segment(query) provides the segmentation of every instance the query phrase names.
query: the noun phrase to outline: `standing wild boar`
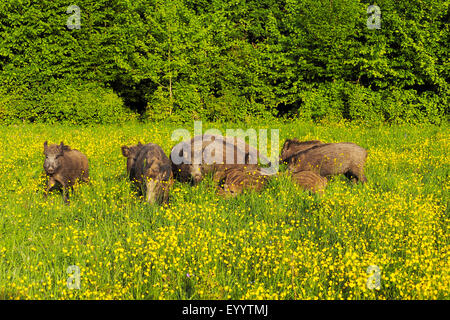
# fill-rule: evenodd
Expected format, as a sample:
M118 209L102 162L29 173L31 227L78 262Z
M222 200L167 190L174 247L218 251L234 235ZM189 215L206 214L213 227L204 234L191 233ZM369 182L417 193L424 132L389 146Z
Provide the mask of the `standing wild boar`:
M168 201L169 191L173 183L173 175L170 161L160 146L152 143L144 145L139 142L136 146L122 146L122 153L127 159L127 170L130 180L134 182L136 186L143 189L147 202L152 203L160 203Z
M288 169L292 172L303 171L312 171L318 173L323 177L327 177L332 175L343 174L349 179L359 181L363 183L367 181L364 175L364 167L367 156L367 151L363 148L353 143L344 142L342 143L333 143L321 144L295 154L287 158Z
M280 156L280 162L285 162L287 158L297 153L308 149L314 146L319 145L324 143L322 141L316 140L304 141L300 141L296 138L292 138L294 139L288 139L284 142Z
M259 169L251 169L235 168L237 167L225 170L223 177L219 183L219 194L227 196L230 195L234 196L241 193L245 190L249 190L260 191L265 185L269 177L268 175L265 175L260 172Z
M292 180L299 185L304 189L314 192L323 193L323 192L327 185L327 179L311 171L298 171L292 173Z
M220 135L199 135L194 137L189 141L183 141L174 146L171 152L170 158L172 162L174 173L178 179L184 182L192 180L195 185L200 182L207 173L214 173L214 181L218 182L223 176L226 169L233 168L257 168L258 157L268 163L270 163L269 159L260 155L258 151L240 139L235 137L224 137Z
M72 149L68 146L63 144L63 141L59 145L55 144L49 145L46 140L44 143L44 152L45 156L44 165L44 169L48 178L48 184L44 195L47 196L48 192L55 187L61 187L63 196L65 202L68 203L68 186L73 190L73 186L77 180L87 182L89 178L88 160L86 156L78 150Z

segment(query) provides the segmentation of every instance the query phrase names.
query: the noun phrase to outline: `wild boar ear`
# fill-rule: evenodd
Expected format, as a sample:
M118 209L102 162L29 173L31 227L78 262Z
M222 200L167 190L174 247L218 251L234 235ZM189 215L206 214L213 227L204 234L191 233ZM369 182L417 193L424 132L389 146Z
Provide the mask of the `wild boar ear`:
M130 153L129 147L125 146L122 146L121 148L123 156L126 157L128 157Z
M47 150L48 146L48 141L45 141L44 144L44 154Z
M62 152L63 154L64 148L64 144L62 141L59 146L58 146L61 154Z
M138 145L139 147L143 145L142 144L139 140Z

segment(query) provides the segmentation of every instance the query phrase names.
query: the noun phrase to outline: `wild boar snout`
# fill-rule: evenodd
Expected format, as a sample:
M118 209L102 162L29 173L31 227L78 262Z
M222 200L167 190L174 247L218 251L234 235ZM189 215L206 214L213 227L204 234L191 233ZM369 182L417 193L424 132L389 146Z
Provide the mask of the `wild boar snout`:
M195 184L199 183L202 179L202 173L200 165L197 165L195 164L191 166L191 174L194 184Z
M127 159L127 172L129 176L131 175L133 166L134 166L135 160L134 158L130 157L128 158Z
M44 162L44 167L45 171L49 174L54 174L60 166L60 155L47 155Z

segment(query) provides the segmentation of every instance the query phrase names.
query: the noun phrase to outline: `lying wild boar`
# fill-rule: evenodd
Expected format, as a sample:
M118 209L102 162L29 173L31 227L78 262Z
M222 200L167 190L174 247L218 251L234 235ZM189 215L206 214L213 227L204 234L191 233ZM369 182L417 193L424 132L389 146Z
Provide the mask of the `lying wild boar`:
M202 180L204 176L210 173L214 173L214 181L218 182L223 176L226 170L230 168L257 168L257 164L258 158L263 160L267 163L270 163L269 159L260 155L258 151L240 139L235 137L224 137L220 135L197 135L189 141L183 141L174 146L171 152L170 158L172 162L172 167L175 174L178 179L184 182L191 180L196 184Z
M356 144L344 142L342 143L333 143L321 144L295 154L287 158L288 169L292 172L303 171L312 171L320 174L321 176L326 177L333 175L342 174L346 175L349 179L359 181L363 183L367 181L364 175L364 167L367 156L367 151Z
M45 156L44 165L44 169L48 178L48 184L44 194L46 198L49 191L55 187L61 187L63 196L65 202L68 203L68 186L73 190L73 185L79 180L87 182L89 178L88 160L86 156L78 150L72 149L68 146L63 144L63 141L59 145L55 144L49 145L46 140L44 143L44 152Z
M260 191L265 185L267 181L269 176L263 174L257 169L230 168L230 169L225 170L224 175L219 184L219 194L227 196L230 195L234 196L241 193L245 190L249 190Z
M133 181L137 187L144 190L146 201L150 203L160 203L168 201L169 191L173 183L173 175L170 161L160 146L151 143L144 145L139 142L137 145L131 146L122 146L122 153L127 159L127 172L131 181Z
M288 139L284 142L280 156L280 162L285 162L287 158L297 153L308 149L314 146L319 145L324 143L322 141L316 140L304 141L300 141L296 138L292 139Z
M299 185L304 189L314 192L323 193L323 192L327 185L327 179L311 171L298 171L293 173L292 174L292 180Z

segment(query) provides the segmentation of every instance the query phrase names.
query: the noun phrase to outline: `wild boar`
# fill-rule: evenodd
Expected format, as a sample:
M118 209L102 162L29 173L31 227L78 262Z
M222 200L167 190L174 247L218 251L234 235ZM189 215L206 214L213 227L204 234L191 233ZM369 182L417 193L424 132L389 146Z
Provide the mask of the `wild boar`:
M173 147L170 157L174 173L179 180L184 182L191 181L195 184L199 183L206 174L214 173L214 181L217 182L222 178L226 170L230 168L257 168L257 164L258 158L263 159L266 163L270 163L269 159L260 155L258 151L240 139L235 137L224 137L220 135L197 135L189 141L184 141L179 143Z
M258 192L262 190L268 180L269 176L263 174L257 169L250 169L236 168L236 167L225 170L224 175L219 184L219 195L230 196L228 195L234 196L241 193L245 190L253 190Z
M343 142L341 143L333 143L321 144L295 154L287 158L288 169L292 172L305 171L312 171L319 174L324 177L340 174L344 174L348 178L357 182L365 183L367 180L364 174L364 167L367 156L367 151L363 148L353 143Z
M48 193L53 187L58 187L62 188L62 192L63 198L66 203L69 203L68 196L68 188L69 186L73 192L73 185L79 180L84 182L88 182L89 178L88 160L86 155L75 149L71 149L70 146L66 145L62 142L58 145L56 144L48 145L48 141L44 141L44 152L45 158L43 167L48 177L48 183L44 194L46 198Z
M318 140L303 141L299 141L296 137L292 139L288 139L284 142L280 156L280 162L285 162L287 158L295 154L296 153L306 150L314 146L318 145L323 144L323 142Z
M137 145L131 146L121 146L123 156L127 157L127 172L131 181L140 189L145 196L148 203L162 203L168 201L169 191L173 183L173 176L171 162L164 152L161 147L155 144L151 143L144 145L139 142Z
M306 190L314 192L322 193L326 187L328 182L327 179L311 171L300 171L292 173L292 180Z

